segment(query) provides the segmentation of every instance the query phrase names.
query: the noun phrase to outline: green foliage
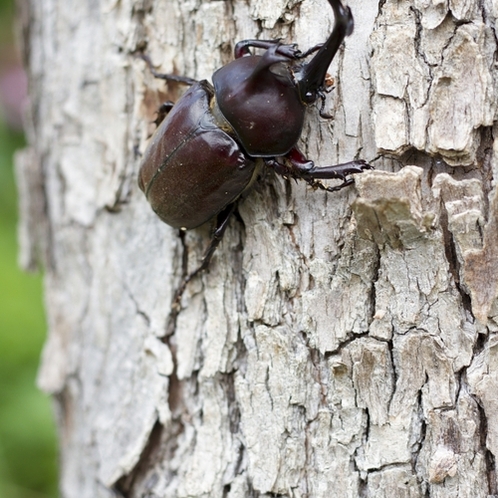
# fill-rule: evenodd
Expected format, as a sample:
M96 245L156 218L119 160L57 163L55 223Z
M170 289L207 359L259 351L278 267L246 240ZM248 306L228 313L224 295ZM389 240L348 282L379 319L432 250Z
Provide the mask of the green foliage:
M5 44L12 41L12 20L14 13L14 0L0 0L0 44Z
M36 388L35 381L37 366L46 331L46 327L42 303L42 276L25 275L17 268L16 220L17 202L12 167L12 155L14 150L23 145L22 137L9 131L0 122L0 321L0 497L11 498L51 498L56 496L56 448L53 418L49 399Z
M0 498L55 498L57 494L57 460L54 421L49 399L36 388L35 381L39 358L46 332L46 326L42 303L42 276L26 275L19 270L16 260L17 256L16 230L17 216L17 205L12 156L15 149L24 146L24 140L21 134L10 132L2 122L0 114ZM0 0L0 63L14 61L13 32L14 0Z

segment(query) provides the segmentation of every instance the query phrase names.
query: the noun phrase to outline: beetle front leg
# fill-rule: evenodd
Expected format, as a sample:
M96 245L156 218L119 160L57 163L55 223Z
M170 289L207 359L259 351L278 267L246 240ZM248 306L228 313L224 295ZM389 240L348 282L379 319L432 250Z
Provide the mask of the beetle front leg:
M363 160L357 160L337 165L316 167L313 161L309 160L295 146L284 158L285 164L273 159L266 159L265 163L272 168L279 174L285 177L289 177L304 180L315 188L320 188L329 192L337 191L353 183L353 178L346 178L352 174L364 172L364 170L373 169L373 167ZM331 187L323 185L319 180L323 179L339 179L343 181L340 185Z
M300 51L297 47L297 44L281 44L280 39L268 40L260 40L251 39L247 40L244 40L237 43L234 50L234 55L236 59L246 56L251 54L249 49L250 47L264 49L268 49L278 44L276 52L292 60L296 60L303 57Z
M298 57L299 59L305 58L321 49L324 45L323 42L312 47L305 52L300 54Z
M250 39L246 40L243 40L237 43L234 50L234 55L236 59L250 54L249 47L267 49L276 44L280 44L276 51L283 55L284 55L292 59L301 59L305 58L321 49L324 44L322 43L315 45L303 53L297 48L297 44L281 44L279 39L265 40Z
M235 209L236 203L234 202L223 209L217 216L217 220L216 227L214 231L209 245L204 255L200 266L192 272L186 277L184 279L181 285L177 290L173 302L173 307L177 309L180 305L181 298L188 283L200 273L208 268L213 255L216 249L220 243L228 226L229 220Z

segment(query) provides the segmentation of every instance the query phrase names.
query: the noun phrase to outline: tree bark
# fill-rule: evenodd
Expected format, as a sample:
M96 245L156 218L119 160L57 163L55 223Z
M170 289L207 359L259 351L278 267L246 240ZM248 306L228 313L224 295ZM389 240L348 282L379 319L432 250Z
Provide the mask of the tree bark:
M334 19L326 0L79 0L28 0L19 2L20 31L31 90L26 122L29 147L16 156L21 198L20 261L28 269L44 264L49 333L39 374L39 386L54 396L60 443L62 496L66 498L125 497L455 497L484 497L497 494L495 467L498 444L498 206L497 75L496 2L471 0L350 2L357 27L332 65L335 88L326 101L333 120L320 119L317 108L310 108L300 146L317 164L327 165L362 157L378 168L356 176L356 186L331 194L266 173L238 209L208 271L188 285L178 317L173 321L170 302L184 272L197 266L209 239L209 227L192 230L182 239L154 215L136 184L139 157L153 128L154 113L163 100L177 100L183 88L155 80L136 52L145 51L162 72L174 72L203 80L231 59L235 41L248 38L282 38L305 49L326 39Z

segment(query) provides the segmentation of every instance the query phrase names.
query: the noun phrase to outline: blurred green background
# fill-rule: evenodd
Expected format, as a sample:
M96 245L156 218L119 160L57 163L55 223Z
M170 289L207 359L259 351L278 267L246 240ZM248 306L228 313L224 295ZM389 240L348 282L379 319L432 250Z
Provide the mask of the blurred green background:
M24 146L24 139L16 121L17 92L22 86L23 81L15 48L13 32L14 0L0 0L0 92L2 92L0 106L0 340L0 498L53 498L57 497L57 462L55 432L50 399L36 388L35 381L40 354L46 332L46 326L42 301L42 275L28 275L21 272L17 265L17 244L16 240L17 202L13 171L12 155L15 150Z

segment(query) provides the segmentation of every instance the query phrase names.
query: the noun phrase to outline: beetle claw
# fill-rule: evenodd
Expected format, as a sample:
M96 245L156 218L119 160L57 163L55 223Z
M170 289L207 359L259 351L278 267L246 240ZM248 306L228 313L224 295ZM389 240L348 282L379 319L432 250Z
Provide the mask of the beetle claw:
M361 171L357 171L360 172L367 170L374 170L375 168L375 167L371 165L366 161L362 159L361 159L354 162L359 163L359 167Z
M282 55L292 60L296 60L296 59L300 58L301 51L297 48L297 44L279 44L277 47L277 52Z
M321 182L316 180L312 180L308 181L308 182L312 188L316 189L318 188L325 191L330 192L335 192L340 190L343 188L353 184L355 179L351 178L347 178L349 179L342 179L344 180L341 184L334 186L327 186L325 185Z

